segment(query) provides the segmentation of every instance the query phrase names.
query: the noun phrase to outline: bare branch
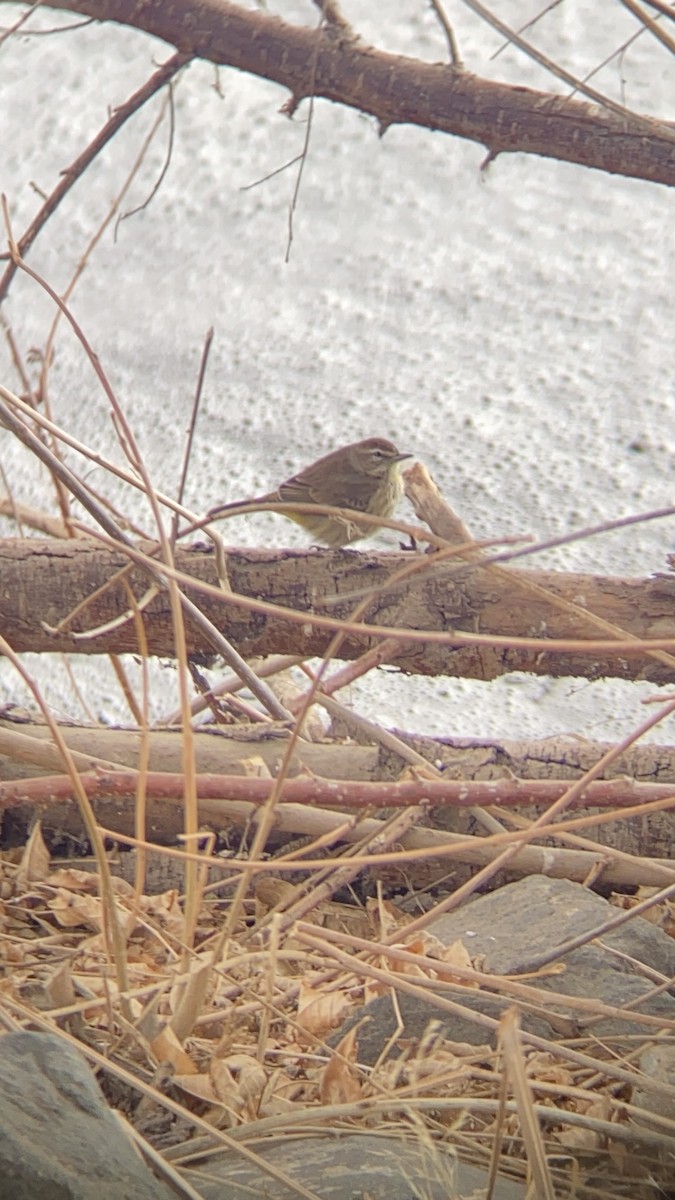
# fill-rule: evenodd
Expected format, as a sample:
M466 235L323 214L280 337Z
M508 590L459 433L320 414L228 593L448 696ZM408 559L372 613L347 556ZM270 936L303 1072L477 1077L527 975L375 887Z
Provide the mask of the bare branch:
M460 53L458 44L453 27L446 14L441 0L430 0L430 3L437 17L447 39L450 61L453 67L460 70L464 64Z
M669 123L638 115L587 87L573 75L556 68L557 76L595 101L593 105L543 92L484 80L466 71L452 71L444 64L428 63L381 51L358 38L332 37L327 26L320 34L318 56L316 29L292 25L262 10L250 11L226 0L180 0L178 4L148 3L139 6L131 0L52 0L52 7L131 25L177 46L180 53L237 68L278 83L290 92L294 106L312 94L371 114L383 130L394 124L413 124L473 140L487 147L491 155L517 151L555 158L613 173L675 185L674 129ZM523 40L501 23L495 23L505 36L520 44ZM494 24L495 20L476 0L470 0L472 6ZM539 54L525 42L525 52Z
M675 39L655 20L648 14L644 10L635 0L621 0L621 2L633 15L637 17L645 29L652 33L654 37L662 43L671 53L675 53Z
M189 55L178 54L174 55L127 101L117 109L80 156L64 171L61 181L48 197L26 231L17 241L18 255L23 258L44 225L73 186L104 147L135 112L164 86L189 60ZM10 261L0 282L0 305L5 299L18 265L15 261Z

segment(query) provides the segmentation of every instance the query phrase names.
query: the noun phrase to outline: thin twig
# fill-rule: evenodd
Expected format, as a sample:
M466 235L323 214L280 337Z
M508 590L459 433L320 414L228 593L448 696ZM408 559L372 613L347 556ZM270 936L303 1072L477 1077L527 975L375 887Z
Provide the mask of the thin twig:
M72 187L103 148L114 136L130 117L190 61L191 55L177 53L164 63L147 82L122 105L118 108L81 155L64 171L61 181L48 197L17 244L18 253L21 258L25 256L40 231ZM8 265L0 282L0 305L5 300L18 265L13 259Z
M10 27L4 30L0 35L0 45L21 29L41 6L44 0L34 0ZM91 20L87 20L85 23L89 24Z
M94 498L79 478L63 463L54 456L0 398L0 421L63 481L64 485L71 491L118 548L122 548L137 562L136 550L132 542ZM183 606L213 647L237 673L243 672L247 684L275 719L287 721L292 717L279 702L273 692L259 680L226 639L187 596L182 595ZM170 568L164 571L146 555L141 555L144 566L163 589L165 576L180 579L180 575ZM90 536L96 536L96 531L90 530ZM223 595L215 589L217 596Z
M68 303L91 255L117 211L122 200L144 162L148 149L164 119L164 106L162 106L135 159L120 190L113 200L106 215L100 223L88 243L78 262L67 286L61 295L61 300L64 305ZM56 335L64 311L61 307L57 307L46 341L42 356L42 367L40 375L39 392L47 419L52 417L48 386L48 371L53 360ZM68 521L69 515L68 494L56 478L55 481L57 499L61 509L64 521ZM101 500L128 530L134 527L112 507L109 502L99 497ZM52 434L51 449L60 457L60 449L57 435ZM94 489L90 487L91 495L96 495ZM140 487L143 481L137 476Z
M337 33L344 34L353 35L352 27L342 13L337 0L313 0L321 12L325 21L327 27L332 27Z
M452 26L440 0L430 0L430 4L436 15L447 39L450 62L455 69L461 69L464 65L459 49L458 43Z
M121 223L147 208L157 194L168 171L171 162L175 133L175 113L174 86L171 80L168 87L169 134L165 159L159 174L148 196L138 205L119 215L115 228L115 241Z
M548 4L533 17L517 28L517 33L521 34L530 29L531 29L553 10L564 2L562 0L551 0ZM510 46L511 42L508 38L490 57L490 61L494 61L500 54Z
M255 180L251 183L240 187L240 191L244 192L255 188L287 170L301 160L303 156L302 153L295 156L279 167L269 172L263 176Z
M151 504L166 572L162 571L150 558L146 559L152 578L173 597L173 587L178 577L173 569L172 554L159 512L160 498L153 487L133 435L99 360L70 310L45 279L24 262L12 235L6 198L2 195L2 206L13 261L42 287L65 316L79 339L111 405L115 422L120 432L122 447L133 468L137 469L141 478L140 486ZM0 420L46 464L51 463L55 475L62 480L112 539L123 546L128 554L133 554L133 543L94 500L82 481L53 455L14 413L0 399ZM195 621L210 642L234 670L243 671L249 687L276 719L289 720L290 716L267 685L258 680L239 654L187 596L180 592L180 602L183 608Z
M302 151L299 157L299 166L293 193L289 207L288 218L288 236L285 257L285 262L289 263L293 236L293 220L298 201L301 183L308 152L313 120L315 98L314 93L322 31L326 18L322 15L317 28L315 48L313 54L310 77L309 108ZM295 97L286 110L291 115L295 105Z
M88 796L75 766L71 752L55 720L32 677L6 640L0 634L0 652L7 657L32 694L50 731L51 737L64 765L90 842L97 861L100 884L100 894L103 914L102 931L106 952L114 964L120 992L126 991L129 987L125 938L114 896L110 867L106 856L104 842ZM126 1019L131 1020L131 1013L128 1002L121 998L122 1012Z
M662 26L658 24L658 19L653 18L634 0L619 0L641 23L643 27L651 33L658 40L662 43L671 54L675 52L675 40Z
M214 334L214 330L211 326L207 331L204 343L188 430L176 499L178 504L182 505L190 458L207 365ZM178 513L175 509L172 520L171 537L171 545L175 544L178 531Z
M664 0L645 0L644 2L669 19L675 22L675 8Z
M589 86L545 55L493 14L493 12L478 0L462 0L468 7L496 30L510 42L556 77L604 108L635 123L652 132L658 127L660 135L675 141L675 132L666 122L636 113Z

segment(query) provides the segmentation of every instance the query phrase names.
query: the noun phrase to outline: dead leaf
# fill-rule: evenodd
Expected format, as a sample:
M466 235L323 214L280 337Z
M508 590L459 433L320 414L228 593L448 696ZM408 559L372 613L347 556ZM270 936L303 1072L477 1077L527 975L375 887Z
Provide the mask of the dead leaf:
M218 1100L210 1077L202 1073L177 1073L173 1075L172 1082L184 1092L198 1099L213 1104L217 1104Z
M56 887L62 887L74 891L78 891L95 894L100 891L100 877L98 873L74 868L61 868L52 872L47 878L46 882ZM118 895L133 895L134 891L133 886L120 876L111 876L111 885L113 892Z
M190 1056L183 1048L170 1026L166 1025L149 1043L150 1048L158 1064L163 1063L169 1063L180 1075L194 1075L198 1074L196 1065Z
M321 1037L338 1026L352 1007L351 1001L341 991L322 992L303 983L299 988L297 1014L297 1023L301 1029Z
M441 958L445 968L455 966L460 967L464 970L472 969L472 961L469 953L462 941L458 939L442 951ZM464 986L478 988L478 983L470 982L453 974L451 970L438 970L438 978L446 982L460 983Z
M44 882L49 875L50 856L41 832L41 823L38 819L33 827L27 843L23 851L16 875L16 890L24 891L28 883Z
M393 903L380 896L366 900L366 912L368 916L374 939L382 940L402 929L411 922L411 917Z
M201 1013L212 972L212 961L198 958L191 963L187 979L183 979L172 989L170 998L171 1004L175 1009L170 1024L177 1038L181 1043L192 1032L196 1019Z
M75 1003L76 996L71 969L71 965L68 960L64 960L48 975L45 981L45 989L50 1001L52 1008L64 1008Z
M252 1121L257 1117L261 1099L267 1083L267 1072L255 1058L246 1054L231 1055L227 1060L212 1058L209 1071L216 1097L238 1114Z
M338 1104L355 1102L363 1098L363 1090L361 1081L357 1073L350 1064L356 1061L358 1051L357 1032L358 1027L354 1026L341 1040L323 1072L320 1083L320 1095L322 1104Z
M63 888L58 888L55 896L47 901L47 906L53 913L59 925L66 929L84 925L100 931L102 923L102 909L100 897L74 893Z

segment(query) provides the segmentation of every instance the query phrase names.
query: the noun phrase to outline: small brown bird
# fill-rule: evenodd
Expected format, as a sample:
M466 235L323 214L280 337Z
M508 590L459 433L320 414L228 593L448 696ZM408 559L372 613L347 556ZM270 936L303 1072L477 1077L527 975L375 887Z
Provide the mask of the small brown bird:
M378 527L377 523L359 522L351 518L289 511L280 506L284 502L302 503L350 509L386 519L390 518L404 490L398 463L412 455L400 452L392 442L378 436L344 446L324 456L281 484L276 490L254 498L249 503L278 503L280 512L303 527L318 541L332 548L344 546L373 533ZM214 517L238 504L224 504L210 510L209 516Z

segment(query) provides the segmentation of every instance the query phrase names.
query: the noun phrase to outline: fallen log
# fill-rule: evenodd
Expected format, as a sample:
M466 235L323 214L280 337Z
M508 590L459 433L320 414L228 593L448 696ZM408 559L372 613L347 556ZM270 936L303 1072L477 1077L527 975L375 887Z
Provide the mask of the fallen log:
M373 597L362 620L342 636L339 658L356 659L384 638L394 638L387 660L405 673L490 679L514 671L556 676L610 677L647 680L654 684L673 683L675 669L664 651L675 652L675 577L629 578L492 568L480 562L447 561L435 568L433 556L417 555L418 571L398 584L393 575L415 561L413 555L321 550L228 550L225 561L232 593L219 589L213 554L201 548L177 551L176 564L184 590L245 658L279 652L307 657L322 656L340 623L350 620L356 597L371 589ZM15 652L139 653L125 582L129 583L139 601L149 584L142 567L130 567L124 583L118 574L129 566L128 554L87 540L8 539L0 542L0 627ZM161 589L142 609L149 653L171 657L175 650L169 598ZM202 633L187 621L188 653L201 654L211 651ZM610 636L598 630L594 616L626 633L613 649ZM634 638L653 640L653 649L631 644ZM545 645L563 639L567 647Z

